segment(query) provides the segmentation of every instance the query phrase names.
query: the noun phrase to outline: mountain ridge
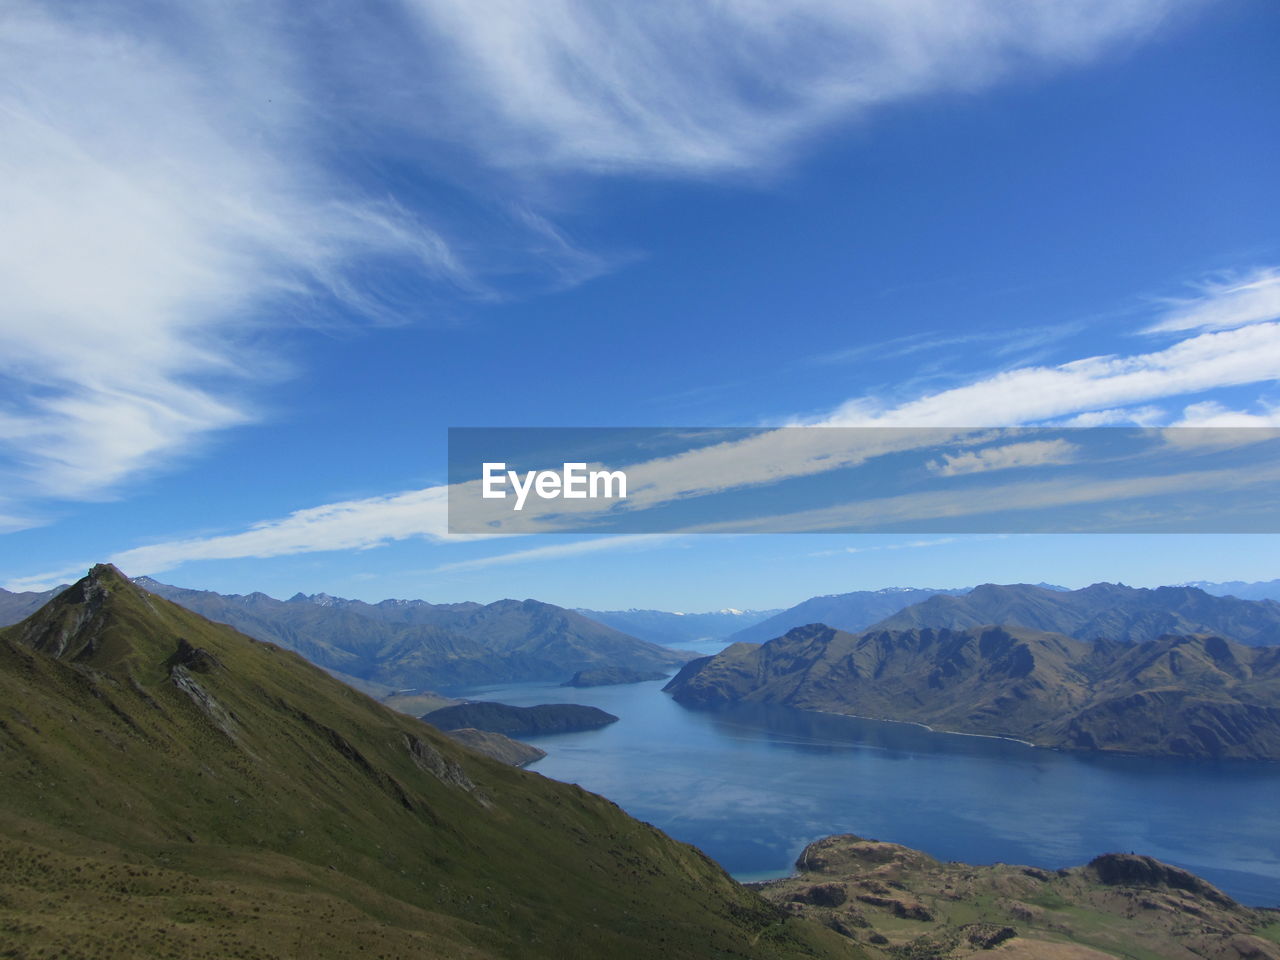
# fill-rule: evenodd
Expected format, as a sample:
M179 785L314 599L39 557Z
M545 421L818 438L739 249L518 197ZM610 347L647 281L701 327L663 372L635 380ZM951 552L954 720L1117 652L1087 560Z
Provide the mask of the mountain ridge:
M760 622L732 633L725 639L730 643L742 642L761 643L780 635L795 627L820 622L843 630L856 631L861 630L909 605L939 594L963 594L969 588L939 589L900 587L891 587L872 591L856 591L811 597Z
M318 594L281 601L261 593L230 595L170 586L145 577L141 585L208 618L228 624L257 639L278 643L298 652L320 666L358 680L397 689L420 688L454 691L479 684L528 681L564 681L580 670L603 666L620 666L643 671L666 671L686 661L688 656L630 636L565 609L535 600L500 600L493 603L432 604L426 601L383 601L375 605Z
M989 625L961 630L927 627L901 631L879 629L853 634L813 623L762 645L734 644L715 656L691 661L663 688L684 705L711 707L738 702L774 704L881 719L919 723L943 731L1020 739L1037 746L1140 754L1280 760L1280 647L1251 647L1212 636L1166 637L1150 642L1088 641L1027 628Z
M472 958L757 956L763 958L838 955L833 933L785 919L700 853L629 817L604 798L488 759L341 684L293 652L240 634L137 587L112 568L100 566L25 621L0 630L0 917L10 949L31 953L178 957L443 955Z
M605 611L576 608L578 612L589 618L645 640L664 645L677 645L709 639L717 639L776 614L779 610L741 610L728 608L716 611L683 613L639 608Z
M1063 592L1026 584L980 584L961 596L937 595L907 607L867 628L900 630L924 627L962 629L991 624L1014 625L1090 640L1101 637L1111 640L1149 641L1164 635L1216 634L1249 645L1280 645L1280 603L1271 600L1253 601L1212 595L1193 587L1132 588L1121 584L1099 582L1078 590Z

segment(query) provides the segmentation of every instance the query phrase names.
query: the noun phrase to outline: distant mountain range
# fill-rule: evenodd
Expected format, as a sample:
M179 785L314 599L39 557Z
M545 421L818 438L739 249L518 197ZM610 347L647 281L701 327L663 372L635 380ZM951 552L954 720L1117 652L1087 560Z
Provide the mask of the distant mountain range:
M50 590L39 592L11 592L0 588L0 627L19 622L42 607L61 592L67 589L67 585L61 585Z
M910 605L937 595L961 595L969 589L888 588L874 591L856 591L848 593L813 597L754 624L741 628L727 637L728 642L761 643L785 633L794 627L814 623L823 623L841 630L859 631Z
M924 627L960 629L991 624L1018 625L1084 639L1149 640L1164 635L1214 634L1248 644L1280 644L1280 604L1273 600L1243 600L1241 594L1264 594L1277 583L1210 583L1146 589L1099 583L1075 592L1049 584L991 585L955 589L897 588L814 597L783 611L725 610L692 615L650 610L600 611L568 610L534 600L435 604L420 600L386 600L374 604L322 594L297 594L284 602L261 593L228 595L171 586L143 577L137 583L211 619L230 624L253 637L285 645L365 691L383 696L395 689L458 689L473 685L527 680L564 681L580 670L617 669L649 675L671 671L689 659L689 654L662 648L659 641L676 645L719 636L727 642L763 642L814 622L855 633L874 627L897 630ZM65 588L41 592L16 593L0 590L0 625L24 618Z
M589 618L639 638L662 645L680 645L702 640L724 638L737 631L777 614L779 610L744 610L730 609L701 613L683 613L646 609L599 611L579 608L577 612Z
M816 623L795 629L762 645L736 643L715 656L692 661L665 687L679 703L695 706L764 703L922 724L948 731L1022 739L1038 745L1074 749L1202 757L1280 759L1280 647L1252 647L1215 637L1165 637L1133 643L1113 640L1088 641L1016 626L948 628L875 629L856 635Z
M993 624L1024 627L1063 634L1084 640L1149 641L1165 635L1213 634L1251 645L1280 644L1280 603L1271 600L1253 601L1214 596L1194 587L1133 588L1118 584L1098 583L1076 591L1064 591L1023 584L978 586L961 596L939 595L905 608L873 625L873 629L904 630L929 627L959 630Z
M1266 581L1254 582L1233 581L1221 582L1194 581L1179 585L1196 587L1216 596L1231 596L1248 600L1262 600L1267 599L1280 601L1280 579Z
M646 960L716 956L780 960L861 956L845 938L810 921L785 916L704 856L579 787L515 769L465 749L428 725L376 703L275 644L260 643L140 588L111 567L100 566L20 624L0 630L0 917L5 955L17 957L463 957L481 960L592 957Z
M527 681L565 681L581 670L612 665L642 672L672 671L690 657L638 639L569 610L534 600L504 600L485 605L477 603L433 604L423 601L389 600L374 604L322 595L297 595L284 602L263 594L229 595L170 586L142 576L136 584L217 622L225 623L256 639L277 643L354 683L367 685L372 692L425 688L448 691L479 684Z

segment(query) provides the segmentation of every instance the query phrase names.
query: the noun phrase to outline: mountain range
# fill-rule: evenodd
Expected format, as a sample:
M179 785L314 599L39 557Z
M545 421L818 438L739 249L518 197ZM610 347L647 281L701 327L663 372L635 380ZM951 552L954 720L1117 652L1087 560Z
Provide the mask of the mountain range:
M1139 642L1108 640L1088 641L1021 627L875 629L856 635L816 623L795 629L762 645L735 643L717 655L692 661L664 688L683 704L693 706L762 703L921 724L947 731L1021 739L1040 746L1140 754L1280 760L1280 647L1251 647L1215 636L1167 637Z
M1196 587L1216 596L1231 596L1248 600L1263 600L1267 599L1280 601L1280 578L1267 581L1252 582L1236 581L1219 582L1201 581L1193 581L1179 585Z
M66 584L44 591L31 591L13 592L0 588L0 626L10 625L26 618L67 588Z
M968 589L887 588L873 591L856 591L848 593L812 597L757 623L735 631L727 637L728 642L760 643L781 635L794 627L814 623L823 623L843 630L860 631L908 606L937 595L962 595Z
M144 590L109 566L100 566L25 620L0 632L0 922L6 954L14 956L295 957L634 958L781 958L859 956L835 932L789 917L731 879L711 860L590 793L489 759L347 687L279 645L259 642Z
M580 670L612 665L642 672L671 672L690 657L632 637L572 611L534 600L503 600L488 604L470 603L434 604L423 601L386 600L376 605L324 595L297 595L283 602L263 594L229 595L170 586L142 576L136 583L214 621L228 624L255 639L277 643L373 693L422 688L450 691L474 685L524 681L564 681Z
M589 618L634 636L657 644L677 646L701 640L722 638L777 614L779 610L744 610L730 609L701 613L685 613L646 609L602 611L579 608L577 612Z
M1088 640L1150 641L1165 635L1215 634L1246 644L1263 645L1280 644L1280 603L1270 600L1248 601L1229 596L1213 596L1195 587L1132 588L1119 584L1097 583L1079 590L1065 591L1024 584L1006 585L984 584L958 596L938 595L904 608L873 625L873 629L904 630L927 627L959 630L991 624L1026 627Z

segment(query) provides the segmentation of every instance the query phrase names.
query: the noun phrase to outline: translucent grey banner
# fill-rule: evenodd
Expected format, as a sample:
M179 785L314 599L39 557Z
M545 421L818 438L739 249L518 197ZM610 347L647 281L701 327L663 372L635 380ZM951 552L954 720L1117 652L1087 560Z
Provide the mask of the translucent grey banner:
M1280 428L1003 427L998 428L787 427L781 428L451 428L449 432L448 530L453 534L622 533L958 533L1137 532L1280 533Z

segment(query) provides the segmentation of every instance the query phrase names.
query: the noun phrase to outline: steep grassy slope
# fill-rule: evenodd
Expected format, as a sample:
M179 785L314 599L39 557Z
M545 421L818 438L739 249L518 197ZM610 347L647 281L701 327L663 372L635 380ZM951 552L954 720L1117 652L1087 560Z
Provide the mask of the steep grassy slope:
M698 852L627 816L602 797L491 761L339 683L292 653L248 638L138 589L111 567L100 567L23 623L0 631L0 939L11 956L171 957L783 957L848 955L832 933L787 920Z
M874 630L855 635L818 624L799 628L763 645L735 644L715 656L690 662L664 689L687 705L757 702L927 724L944 730L1021 738L1045 746L1154 754L1280 759L1280 647L1247 647L1215 637L1166 637L1146 643L1087 642L1060 635L1021 628Z

